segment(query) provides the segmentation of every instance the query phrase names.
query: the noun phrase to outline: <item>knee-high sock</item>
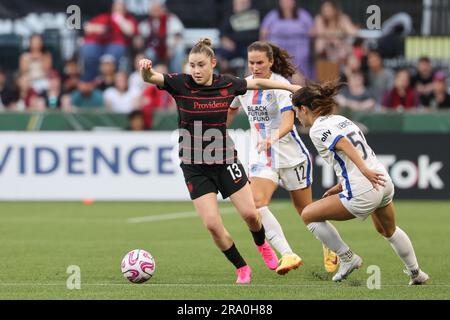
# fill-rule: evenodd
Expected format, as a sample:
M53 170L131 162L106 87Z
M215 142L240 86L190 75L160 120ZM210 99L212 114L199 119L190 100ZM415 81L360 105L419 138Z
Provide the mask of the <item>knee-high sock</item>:
M274 248L282 255L292 253L292 250L283 233L281 226L278 221L267 206L258 209L261 215L262 219L262 224L264 225L266 237Z
M384 238L389 241L394 250L409 271L418 270L419 268L414 249L410 240L407 234L403 230L396 226L396 230L390 238Z
M308 230L312 232L318 240L319 240L327 247L333 251L339 256L341 260L346 261L352 257L352 253L347 244L343 241L338 232L332 224L327 221L323 222L314 222L307 225Z

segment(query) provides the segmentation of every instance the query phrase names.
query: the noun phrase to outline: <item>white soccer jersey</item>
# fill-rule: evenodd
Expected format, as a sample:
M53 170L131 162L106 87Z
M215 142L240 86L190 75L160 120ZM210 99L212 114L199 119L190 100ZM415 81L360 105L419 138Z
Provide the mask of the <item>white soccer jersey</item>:
M293 108L290 96L290 92L283 90L248 90L245 95L237 96L232 103L230 108L237 109L242 106L248 117L251 129L251 146L249 160L249 165L267 166L275 169L292 167L306 160L310 161L309 158L309 152L299 136L295 127L286 135L265 152L258 153L257 146L259 141L267 138L280 128L283 112L292 112ZM270 79L289 83L287 79L278 74L273 73ZM246 79L254 78L251 76Z
M363 193L373 189L371 182L364 176L353 162L341 151L335 150L335 145L341 138L346 137L352 142L363 158L368 168L382 172L388 178L389 176L386 170L367 143L363 134L357 126L351 121L343 116L335 115L330 115L317 118L311 128L310 133L311 139L319 154L328 164L332 166L343 188L341 196L345 196L348 200Z

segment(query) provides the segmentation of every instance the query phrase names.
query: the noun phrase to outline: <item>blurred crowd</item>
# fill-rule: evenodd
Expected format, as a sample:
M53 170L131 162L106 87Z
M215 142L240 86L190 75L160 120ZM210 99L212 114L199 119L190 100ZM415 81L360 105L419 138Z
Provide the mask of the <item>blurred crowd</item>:
M175 102L166 92L145 84L141 79L137 62L144 57L152 59L157 70L164 73L188 72L186 61L189 48L184 37L185 29L181 19L167 9L164 0L150 0L148 17L140 21L128 12L124 0L115 0L110 11L94 17L84 24L78 52L74 57L64 62L62 70L54 68L52 53L47 49L42 36L37 34L30 37L27 50L19 57L19 69L14 75L7 74L0 64L0 109L13 110L36 110L57 109L68 112L80 109L96 109L129 114L131 124L137 128L151 128L153 111L175 108ZM252 0L232 0L232 9L217 26L220 32L220 43L215 44L220 72L243 76L247 74L246 64L247 46L257 40L267 40L285 48L290 54L298 70L291 80L295 83L302 84L308 79L323 81L329 79L339 78L348 84L337 98L340 106L356 111L368 111L388 109L402 110L434 110L450 108L450 96L448 92L447 74L442 70L436 70L428 57L422 57L412 66L395 70L385 67L384 59L396 54L394 45L384 45L387 41L391 43L401 42L405 29L394 28L390 36L379 41L378 46L368 45L364 39L359 38L359 29L334 1L323 1L318 14L314 17L294 0L278 0L278 6L264 16L252 6Z

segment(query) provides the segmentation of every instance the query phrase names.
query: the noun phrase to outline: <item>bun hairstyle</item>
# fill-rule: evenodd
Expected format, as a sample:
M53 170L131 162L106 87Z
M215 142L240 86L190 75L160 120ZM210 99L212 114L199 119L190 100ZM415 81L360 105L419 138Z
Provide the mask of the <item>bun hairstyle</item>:
M212 40L208 38L202 38L194 45L195 46L191 49L190 54L201 53L203 53L209 57L211 58L215 58L215 54L213 49L212 48Z
M250 52L254 51L265 52L269 60L269 61L273 62L271 69L273 72L281 75L286 78L291 78L296 72L296 67L292 64L291 59L292 58L286 50L279 47L271 43L263 41L256 41L249 46L247 51Z
M333 110L338 106L334 98L345 84L336 80L334 81L328 81L322 84L316 82L308 81L306 86L295 92L292 97L292 102L295 107L305 106L311 110L316 115L321 116L325 116L333 113Z

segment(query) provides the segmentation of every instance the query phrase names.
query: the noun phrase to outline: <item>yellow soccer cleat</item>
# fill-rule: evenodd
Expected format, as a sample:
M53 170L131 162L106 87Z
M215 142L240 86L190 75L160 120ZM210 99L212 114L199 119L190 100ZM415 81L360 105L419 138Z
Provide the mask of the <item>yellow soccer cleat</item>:
M280 264L277 268L276 271L279 275L283 275L287 274L290 270L296 269L303 265L302 259L296 254L294 253L290 253L292 254L284 254L280 260Z
M335 252L334 252L328 248L324 245L323 246L324 264L325 270L329 273L335 272L339 264L339 259Z

